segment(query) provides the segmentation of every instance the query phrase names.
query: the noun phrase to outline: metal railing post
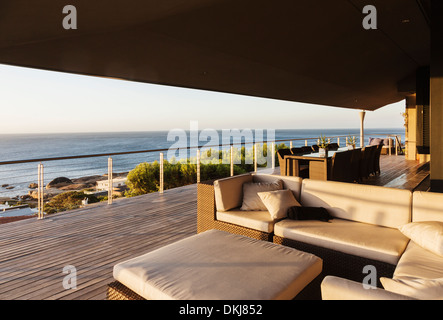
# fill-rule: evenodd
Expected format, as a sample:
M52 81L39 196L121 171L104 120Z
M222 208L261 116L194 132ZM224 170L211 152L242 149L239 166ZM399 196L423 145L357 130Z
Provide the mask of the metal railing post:
M112 204L113 202L113 161L111 157L109 157L108 160L108 204Z
M43 219L44 217L44 167L42 163L39 163L38 168L38 190L37 194L38 200L38 219Z
M258 143L255 143L254 148L254 172L257 172L257 165L258 161L257 157L258 153Z
M231 144L230 151L230 175L231 177L234 176L234 148Z
M200 164L201 160L200 160L201 158L200 151L201 153L200 149L197 149L197 165L196 163L197 167L197 183L200 183Z
M388 136L389 146L389 156L393 155L392 154L391 147L392 149L392 143L391 138L392 137Z
M160 153L160 188L159 192L162 194L164 191L164 154L162 153Z
M275 142L272 142L272 146L271 150L272 156L272 169L275 169Z

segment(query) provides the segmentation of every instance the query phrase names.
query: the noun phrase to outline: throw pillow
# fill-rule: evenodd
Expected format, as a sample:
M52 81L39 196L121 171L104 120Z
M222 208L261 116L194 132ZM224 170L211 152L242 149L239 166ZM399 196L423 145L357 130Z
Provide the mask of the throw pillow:
M400 277L393 279L381 277L380 280L385 290L392 292L417 299L422 300L443 300L443 278L433 279L425 279L409 277Z
M413 222L402 226L398 229L407 237L423 248L428 250L440 256L443 256L443 222L435 221L425 221L423 222Z
M259 192L258 195L263 203L270 214L272 219L275 220L282 219L287 217L287 212L289 207L300 206L299 202L295 198L291 190L287 189L285 190L281 190L265 192Z
M287 214L289 219L298 220L317 220L322 221L329 222L332 218L326 208L320 207L311 207L293 206L295 207L290 207Z
M283 190L283 181L280 179L270 183L265 182L253 183L243 183L243 201L240 210L249 211L266 211L267 209L260 198L257 193L259 192L263 192L279 190Z

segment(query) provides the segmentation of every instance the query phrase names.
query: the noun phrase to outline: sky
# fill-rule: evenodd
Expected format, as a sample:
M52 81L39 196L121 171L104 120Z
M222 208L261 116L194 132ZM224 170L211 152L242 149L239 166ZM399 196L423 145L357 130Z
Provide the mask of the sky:
M191 121L198 121L198 129L244 129L248 128L277 129L360 128L359 110L323 106L229 94L103 78L0 65L0 134L34 133L101 132L146 131L180 129L189 130ZM402 101L373 111L367 111L365 119L365 128L403 128L403 119L401 114L405 109L405 103Z

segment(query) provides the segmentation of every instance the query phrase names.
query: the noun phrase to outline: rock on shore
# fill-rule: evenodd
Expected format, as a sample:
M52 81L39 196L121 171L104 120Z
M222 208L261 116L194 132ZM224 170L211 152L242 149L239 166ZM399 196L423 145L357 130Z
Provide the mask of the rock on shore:
M74 183L68 178L64 177L59 177L54 179L46 185L46 189L56 188L60 188Z

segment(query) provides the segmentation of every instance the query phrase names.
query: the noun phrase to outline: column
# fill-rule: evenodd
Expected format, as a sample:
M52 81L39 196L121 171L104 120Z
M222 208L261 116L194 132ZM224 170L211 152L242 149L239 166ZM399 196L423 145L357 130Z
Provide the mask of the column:
M430 77L430 140L431 162L431 191L436 192L443 192L443 44L441 39L443 38L443 1L439 0L431 0L431 54Z
M416 99L416 95L414 94L406 97L406 107L405 114L406 112L405 126L406 136L405 147L406 151L405 158L408 160L416 160L417 158L417 116Z
M359 113L360 117L360 147L364 148L364 121L366 112L364 111L362 111Z

